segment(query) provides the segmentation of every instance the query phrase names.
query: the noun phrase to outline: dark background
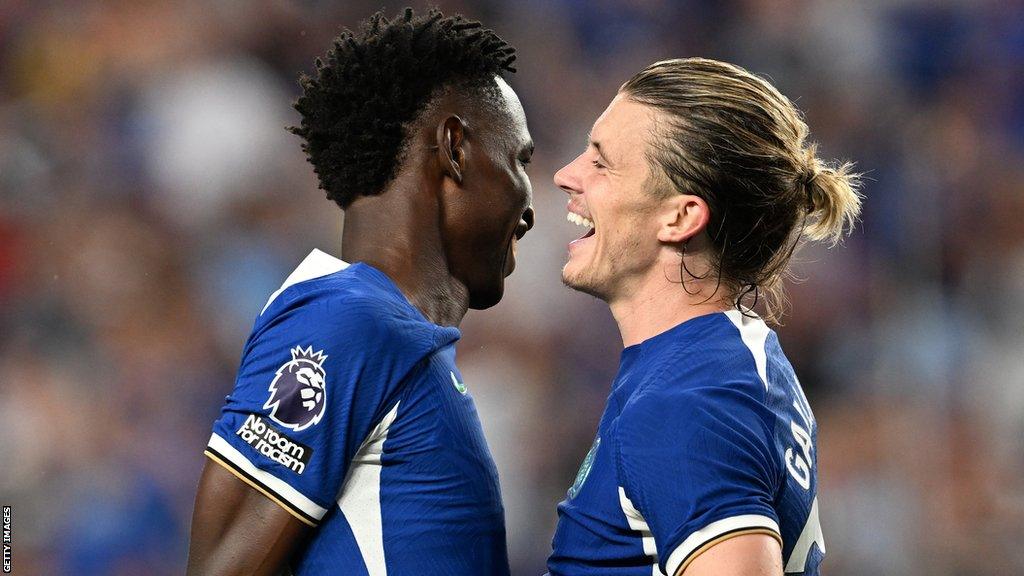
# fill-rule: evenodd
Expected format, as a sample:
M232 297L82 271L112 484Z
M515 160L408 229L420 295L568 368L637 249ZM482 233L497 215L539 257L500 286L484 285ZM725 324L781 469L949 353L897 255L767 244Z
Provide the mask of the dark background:
M802 250L789 291L794 306L779 334L812 402L820 427L820 496L829 575L999 575L1024 572L1024 150L1024 2L978 1L637 0L633 1L527 0L515 2L440 2L442 8L480 18L521 50L513 83L524 103L537 146L532 172L538 224L521 245L520 264L500 305L466 320L458 360L477 404L502 475L514 574L541 574L560 501L591 443L622 345L605 305L560 286L566 244L579 230L565 221L565 197L550 183L553 172L583 149L588 128L624 80L655 59L697 55L729 60L769 77L803 109L826 158L852 158L868 176L863 222L843 247ZM267 297L314 246L339 255L341 214L322 195L287 125L295 122L296 79L339 31L379 9L383 2L201 1L0 1L0 502L14 505L14 568L19 574L177 574L183 571L194 491L212 421L231 386L244 339Z

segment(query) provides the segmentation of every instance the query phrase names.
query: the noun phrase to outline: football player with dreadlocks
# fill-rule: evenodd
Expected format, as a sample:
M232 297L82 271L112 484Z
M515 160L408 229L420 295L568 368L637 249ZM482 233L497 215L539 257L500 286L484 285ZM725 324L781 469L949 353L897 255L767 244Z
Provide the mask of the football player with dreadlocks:
M480 23L434 11L419 16L408 9L393 21L377 13L356 33L345 31L310 76L302 78L303 94L294 105L302 117L297 134L327 196L346 212L340 260L315 249L271 296L245 346L235 385L213 429L195 504L188 574L329 574L508 575L503 511L496 473L473 403L454 361L458 327L467 310L496 305L515 264L516 243L532 227L531 188L525 167L534 151L522 106L502 75L514 71L515 50Z

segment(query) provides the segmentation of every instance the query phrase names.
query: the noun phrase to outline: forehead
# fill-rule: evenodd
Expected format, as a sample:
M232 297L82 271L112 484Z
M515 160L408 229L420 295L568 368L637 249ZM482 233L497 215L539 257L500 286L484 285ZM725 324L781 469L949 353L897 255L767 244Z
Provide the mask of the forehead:
M508 122L506 128L514 139L520 142L526 142L530 140L525 112L516 92L502 77L496 75L495 82L497 89L497 107Z
M648 106L633 101L620 92L595 122L591 132L591 140L600 143L600 147L618 151L622 154L641 153L653 129L656 112Z

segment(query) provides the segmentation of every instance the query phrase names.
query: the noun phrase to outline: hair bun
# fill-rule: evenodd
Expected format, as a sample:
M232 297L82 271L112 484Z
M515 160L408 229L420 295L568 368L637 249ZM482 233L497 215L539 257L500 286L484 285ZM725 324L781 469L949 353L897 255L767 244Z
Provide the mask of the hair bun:
M851 230L860 212L862 197L859 191L860 185L860 175L854 172L852 163L825 163L816 157L812 168L805 169L801 177L807 202L807 212L813 220L805 226L805 233L813 240L823 240L835 244Z
M801 178L803 186L807 187L811 186L819 175L819 171L815 168L806 168Z
M802 187L805 197L806 211L809 213L814 211L815 207L813 186L820 172L814 167L807 167L801 174L799 178L799 182Z

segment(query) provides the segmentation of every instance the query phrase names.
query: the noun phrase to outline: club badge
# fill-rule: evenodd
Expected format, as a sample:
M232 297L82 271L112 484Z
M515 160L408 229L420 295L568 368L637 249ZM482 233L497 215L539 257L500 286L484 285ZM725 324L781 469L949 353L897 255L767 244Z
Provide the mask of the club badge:
M578 494L590 473L594 463L596 455L601 443L601 439L598 435L579 469L574 482L568 493L568 498L572 499Z
M291 350L292 359L280 367L269 387L270 397L263 407L271 410L270 418L279 424L295 431L300 431L318 423L323 416L326 404L326 373L322 365L327 358L322 351L313 352L312 345L304 349L299 345Z

